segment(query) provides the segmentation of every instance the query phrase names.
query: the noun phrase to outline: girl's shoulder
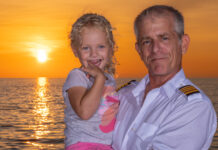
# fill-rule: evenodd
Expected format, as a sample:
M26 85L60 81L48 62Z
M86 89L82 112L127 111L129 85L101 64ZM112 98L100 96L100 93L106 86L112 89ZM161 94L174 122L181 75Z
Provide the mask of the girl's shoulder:
M79 68L76 68L72 69L69 73L69 75L76 74L82 74L80 75L86 74Z
M80 69L78 68L74 68L76 69L72 69L69 73L67 77L63 86L63 91L66 92L69 88L78 86L86 88L90 88L92 84L88 78L87 78L85 73Z
M74 77L79 78L86 80L90 80L87 78L89 78L87 74L88 73L85 73L82 69L78 68L73 68L75 69L72 69L69 73L67 78L71 78L73 77L76 78Z
M116 82L114 77L113 76L113 75L106 73L105 74L106 78L107 76L106 85L108 84L113 86L116 87Z
M115 80L113 76L113 75L106 73L104 73L108 80Z
M86 75L85 72L84 73L81 69L77 68L73 68L75 69L72 69L69 73L65 82L65 84L71 86L75 85L79 86L79 85L87 87L89 84L89 80Z

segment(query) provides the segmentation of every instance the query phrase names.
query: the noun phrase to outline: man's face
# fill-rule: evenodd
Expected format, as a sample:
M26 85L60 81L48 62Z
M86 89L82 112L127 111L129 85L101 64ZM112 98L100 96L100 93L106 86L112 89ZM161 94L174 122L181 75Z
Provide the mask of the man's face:
M160 17L156 16L150 16L144 17L143 21L139 24L138 29L138 41L136 44L136 48L141 58L147 67L148 68L149 74L151 77L160 76L167 77L171 77L178 72L181 68L181 64L182 54L187 50L182 47L186 47L188 46L183 46L183 42L185 43L182 38L180 42L178 35L175 31L173 16L172 18L171 14L170 15Z

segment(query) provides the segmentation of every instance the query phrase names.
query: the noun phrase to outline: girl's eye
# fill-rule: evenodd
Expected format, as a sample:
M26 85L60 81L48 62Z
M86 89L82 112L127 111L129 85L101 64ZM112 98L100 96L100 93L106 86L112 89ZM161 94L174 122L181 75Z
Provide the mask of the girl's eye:
M82 50L89 50L89 47L82 47Z
M106 47L103 45L99 45L99 49L100 47L101 49Z

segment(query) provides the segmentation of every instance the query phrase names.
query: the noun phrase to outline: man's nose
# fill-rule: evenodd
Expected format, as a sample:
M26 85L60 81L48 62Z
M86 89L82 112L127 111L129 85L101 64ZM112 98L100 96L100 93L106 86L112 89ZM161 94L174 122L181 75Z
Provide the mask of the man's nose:
M160 49L160 42L158 41L153 41L152 50L154 53L158 52Z

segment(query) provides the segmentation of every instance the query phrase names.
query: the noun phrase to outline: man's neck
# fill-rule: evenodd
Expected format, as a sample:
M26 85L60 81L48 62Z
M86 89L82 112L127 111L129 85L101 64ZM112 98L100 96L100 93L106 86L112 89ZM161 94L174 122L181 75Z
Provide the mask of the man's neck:
M144 99L145 99L147 94L153 89L158 88L164 84L172 78L177 72L176 73L166 76L153 76L149 75L149 81L147 85L146 84L146 88L144 92Z
M148 84L151 90L155 88L157 88L161 86L173 77L171 76L166 76L168 77L164 76L154 76L156 77L149 76L149 80L150 80Z

